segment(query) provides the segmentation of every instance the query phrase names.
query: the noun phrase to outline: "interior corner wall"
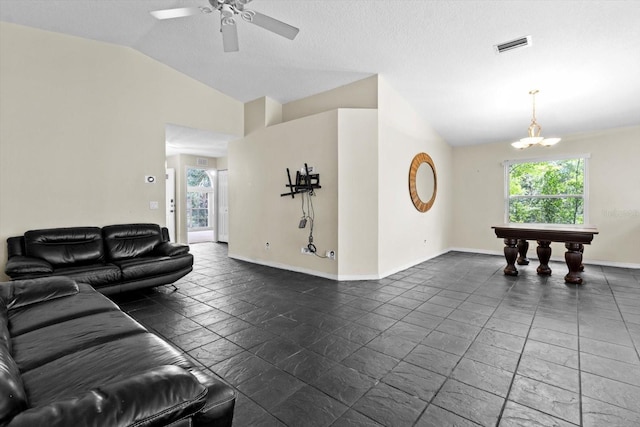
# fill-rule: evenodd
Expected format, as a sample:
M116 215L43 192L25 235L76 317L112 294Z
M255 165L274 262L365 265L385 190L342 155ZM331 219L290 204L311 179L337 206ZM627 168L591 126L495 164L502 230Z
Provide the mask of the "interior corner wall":
M219 170L218 162L217 158L184 154L179 154L167 157L167 167L175 169L175 196L176 194L175 204L176 232L175 241L181 243L188 243L188 232L186 215L187 197L187 182L186 178L188 169L191 168L211 170ZM208 166L205 167L198 165L198 159L208 159ZM216 224L213 229L217 228Z
M450 246L453 203L453 150L413 109L400 94L390 87L384 79L379 78L379 152L378 182L379 190L378 208L379 214L379 269L382 277L412 266L446 252ZM431 209L423 213L414 208L409 192L408 178L410 166L414 156L422 152L427 154L434 160L437 176L437 192L435 201Z
M216 159L217 161L217 169L220 170L227 170L228 168L228 157L221 157Z
M288 121L340 108L352 108L356 109L365 108L374 109L378 107L378 74L328 91L323 92L298 100L287 103L282 106L282 121Z
M296 172L306 163L319 173L321 187L312 198L315 213L314 242L320 254L324 255L326 250L336 250L338 243L338 147L338 111L334 110L256 130L242 139L229 142L228 164L229 176L229 256L261 264L328 277L337 277L337 262L310 255L301 255L301 247L307 247L310 223L303 229L297 228L302 215L302 195L280 197L282 193L288 193L286 168L289 168L294 183Z
M338 279L343 280L379 279L378 232L378 132L378 109L339 109L338 114L338 243L337 251Z
M165 197L164 179L160 179L154 184L145 184L145 175L165 176L165 123L171 123L230 134L243 135L243 104L132 49L7 23L0 24L0 242L31 229L40 228L138 222L165 223L165 209L150 210L150 201L158 201L163 208ZM6 261L6 244L0 246L0 264Z
M640 186L640 169L637 164L640 157L640 126L565 136L559 144L550 148L534 147L524 150L515 150L506 142L454 148L454 185L456 189L453 209L455 226L451 246L461 249L501 254L504 246L490 227L504 222L504 168L502 163L507 160L546 158L557 156L589 154L588 167L589 202L589 222L597 227L599 231L591 245L585 247L584 261L640 268ZM564 259L565 245L553 243L552 248L552 259ZM535 258L535 243L530 248L529 255Z

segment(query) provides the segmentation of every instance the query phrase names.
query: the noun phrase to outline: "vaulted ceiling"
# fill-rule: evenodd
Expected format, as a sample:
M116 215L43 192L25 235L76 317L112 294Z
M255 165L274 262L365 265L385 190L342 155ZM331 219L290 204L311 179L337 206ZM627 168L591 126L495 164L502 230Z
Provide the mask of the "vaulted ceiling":
M0 0L0 20L130 47L243 102L266 96L284 103L378 74L400 93L449 144L458 146L515 140L525 136L531 117L531 89L541 90L536 99L537 117L546 137L640 124L640 1L560 1L354 0L255 0L246 6L301 29L293 42L239 19L238 25L240 52L223 53L218 12L168 20L155 20L149 11L179 7L209 6L208 0ZM532 46L496 55L493 45L531 35Z

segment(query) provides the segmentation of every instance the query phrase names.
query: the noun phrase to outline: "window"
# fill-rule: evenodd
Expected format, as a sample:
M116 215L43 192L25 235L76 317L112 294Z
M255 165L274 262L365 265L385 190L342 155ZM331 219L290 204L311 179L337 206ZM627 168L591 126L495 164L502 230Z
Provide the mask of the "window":
M587 215L587 171L588 155L564 158L509 161L505 163L505 216L508 223L578 224L585 224Z
M211 227L211 210L213 207L213 189L211 176L205 169L187 169L187 226L189 230L207 229Z

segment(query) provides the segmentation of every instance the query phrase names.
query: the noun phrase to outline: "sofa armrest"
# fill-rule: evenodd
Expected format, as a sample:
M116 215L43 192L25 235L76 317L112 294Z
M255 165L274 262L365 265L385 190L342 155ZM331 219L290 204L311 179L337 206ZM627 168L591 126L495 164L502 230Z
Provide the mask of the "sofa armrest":
M19 255L21 256L14 256L9 258L6 264L5 271L6 274L11 277L16 277L31 274L49 274L53 272L53 268L51 264L45 260L37 258Z
M193 427L217 426L222 427L232 427L234 411L237 394L233 387L229 386L220 379L214 379L210 373L206 373L199 369L194 368L189 371L198 379L198 381L209 389L206 405L194 418Z
M3 292L3 296L8 310L10 310L36 303L76 294L79 290L77 283L68 277L60 276L49 277L11 281L3 284L6 288Z
M163 242L156 246L154 250L154 255L167 256L176 256L185 254L189 253L189 246L184 244L180 244L171 242Z
M168 365L159 367L119 381L103 385L76 397L53 402L43 406L30 408L16 415L7 427L22 427L44 425L52 427L77 425L88 426L143 425L148 427L163 426L191 417L204 407L207 392L207 388L202 385L188 372L177 366Z

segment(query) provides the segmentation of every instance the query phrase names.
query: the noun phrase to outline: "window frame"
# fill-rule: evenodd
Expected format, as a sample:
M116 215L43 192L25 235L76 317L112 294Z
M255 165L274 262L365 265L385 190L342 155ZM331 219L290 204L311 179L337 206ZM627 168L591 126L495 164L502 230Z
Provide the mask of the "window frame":
M533 163L580 159L584 159L584 170L583 193L582 198L583 200L584 220L583 224L568 224L546 223L534 223L544 225L553 225L579 228L584 226L590 224L589 217L589 165L590 153L585 153L581 154L573 154L545 156L531 158L513 159L503 161L504 177L503 188L504 186L504 204L503 208L504 214L504 224L522 224L509 222L510 188L509 172L512 165L526 163ZM526 196L526 198L561 198L574 197L577 195L542 195L538 196Z
M187 231L196 231L215 230L214 223L216 219L215 215L216 203L216 194L215 190L216 186L217 171L212 169L201 167L187 166L185 173L185 183L186 187L185 198L185 202L187 205L185 212L185 219L187 227ZM209 225L206 227L197 227L189 228L188 211L193 210L188 207L187 199L190 192L204 194L206 194L208 199L208 221ZM203 171L207 174L211 187L193 186L187 186L189 170L198 170Z

